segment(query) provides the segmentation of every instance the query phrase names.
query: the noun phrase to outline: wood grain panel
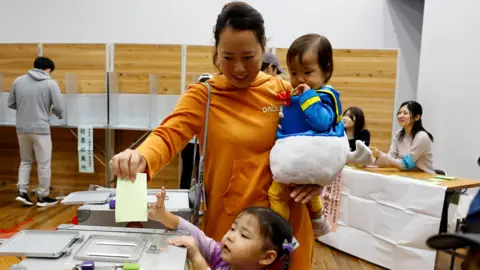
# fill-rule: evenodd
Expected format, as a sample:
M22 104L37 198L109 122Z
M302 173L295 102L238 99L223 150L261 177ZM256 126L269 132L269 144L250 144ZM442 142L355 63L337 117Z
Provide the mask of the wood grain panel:
M181 45L150 45L128 44L115 44L114 70L119 73L119 80L120 93L141 94L149 94L149 74L153 74L157 75L158 81L158 94L168 94L173 95L180 94L181 80Z
M377 168L375 167L371 168L367 168L363 166L355 166L355 169L372 173L386 175L395 175L409 178L414 179L420 181L430 181L434 175L419 171L412 171L414 172L406 171L401 171L396 168ZM457 177L455 180L449 181L443 181L437 185L446 187L448 191L457 191L459 192L464 189L471 188L476 188L480 187L480 181L472 179L465 178L461 178Z
M0 44L0 73L3 73L4 80L3 85L0 85L0 92L4 91L9 92L12 85L16 77L26 73L29 69L33 68L34 61L38 55L38 44Z
M61 188L73 187L77 190L87 190L90 184L105 185L105 168L102 163L95 159L93 174L79 173L78 164L76 129L58 128L52 128L51 133L53 145L52 162L51 166L52 174L51 186ZM2 155L0 155L0 179L4 179L7 183L17 183L18 168L20 161L16 132L15 127L0 127L0 149L2 149ZM104 130L100 129L94 129L94 143L96 147L94 150L95 155L101 160L105 159L103 151L105 147L104 136ZM30 184L33 188L38 185L37 167L35 163L31 172Z
M334 70L333 75L329 83L337 89L341 94L342 105L344 110L352 106L360 107L365 112L367 127L372 134L371 145L377 147L383 151L388 151L390 145L395 97L397 65L398 54L397 50L334 50ZM287 49L277 48L276 53L282 67L287 69L286 60ZM289 80L288 73L285 78Z
M105 44L43 44L43 55L52 59L55 63L56 68L51 77L56 80L60 87L62 93L66 93L65 82L65 77L68 72L75 74L79 85L78 88L77 93L89 94L105 94L106 54Z
M159 189L163 186L168 189L179 189L179 165L180 167L178 155L172 162L164 167L148 184L148 188L153 189ZM122 130L116 130L115 138L118 151L122 151L128 148L133 143L137 140L142 137L145 132L144 131Z
M191 84L197 82L198 77L204 73L209 73L213 74L217 72L213 64L212 60L213 50L214 46L188 46L187 49L186 87Z

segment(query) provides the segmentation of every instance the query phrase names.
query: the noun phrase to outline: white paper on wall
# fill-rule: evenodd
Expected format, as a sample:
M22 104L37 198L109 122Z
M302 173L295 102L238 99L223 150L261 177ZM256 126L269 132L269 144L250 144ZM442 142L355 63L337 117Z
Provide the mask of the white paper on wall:
M426 241L430 236L438 234L446 188L435 184L403 177L389 176L366 172L345 168L342 175L343 179L342 195L340 207L340 216L337 223L336 231L319 238L321 242L355 256L392 270L397 269L434 269L436 252L427 247Z
M93 127L89 126L78 126L78 146L79 168L79 173L94 173L94 160L93 145L94 147L93 140Z

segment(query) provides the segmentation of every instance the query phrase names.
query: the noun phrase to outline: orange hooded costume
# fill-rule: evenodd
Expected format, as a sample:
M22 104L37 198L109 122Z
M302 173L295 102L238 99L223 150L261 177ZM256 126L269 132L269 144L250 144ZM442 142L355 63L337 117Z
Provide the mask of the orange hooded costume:
M229 85L225 76L217 75L208 81L211 86L211 100L204 170L207 210L204 215L205 221L205 233L219 242L231 226L238 212L249 206L269 206L268 190L272 182L269 159L269 153L276 140L275 136L279 119L279 112L282 102L275 96L280 92L290 88L288 83L260 72L248 89L239 89ZM202 84L192 84L181 97L173 113L162 122L138 149L147 161L150 178L165 166L179 153L192 137L197 136L202 144L207 96L207 88ZM311 269L314 240L310 218L305 204L293 203L290 206L290 221L294 234L300 245L292 254L290 261L290 269L297 270ZM283 269L283 264L278 262L278 269Z

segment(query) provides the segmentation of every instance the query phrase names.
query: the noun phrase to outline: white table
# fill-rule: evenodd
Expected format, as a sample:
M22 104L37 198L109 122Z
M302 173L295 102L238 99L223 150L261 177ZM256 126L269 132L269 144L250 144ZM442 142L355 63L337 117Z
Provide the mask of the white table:
M340 250L375 264L391 269L434 269L436 255L436 251L429 249L426 245L427 238L433 235L438 234L442 215L443 202L445 198L446 187L423 181L415 180L399 176L378 174L346 168L343 171L343 185L341 195L339 220L336 231L319 238L321 242Z

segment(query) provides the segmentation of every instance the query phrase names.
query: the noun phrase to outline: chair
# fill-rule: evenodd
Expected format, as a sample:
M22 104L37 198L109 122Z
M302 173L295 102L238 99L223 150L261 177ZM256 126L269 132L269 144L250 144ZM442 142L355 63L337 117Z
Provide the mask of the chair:
M455 258L457 257L463 259L465 259L466 256L462 254L457 252L455 248L451 250L443 250L443 252L448 254L451 255L450 268L448 269L453 270L455 265ZM466 220L467 219L463 218L461 219L457 219L455 231L455 233L462 231L464 232L468 230L467 227ZM477 161L477 163L480 167L480 157ZM465 193L467 189L464 190L460 192L461 194ZM463 266L464 261L462 262L462 268ZM435 171L437 173L438 173L436 169Z
M445 171L441 169L434 169L435 173L439 175L442 175L447 176L447 175L446 171Z
M452 270L456 269L455 268L455 260L457 257L464 260L466 257L465 255L456 251L456 249L450 249L448 250L442 250L442 252L443 252L450 255L451 257L450 261L450 265L449 269ZM455 229L455 233L464 232L465 232L466 224L466 219L464 218L462 219L457 219L456 227Z

